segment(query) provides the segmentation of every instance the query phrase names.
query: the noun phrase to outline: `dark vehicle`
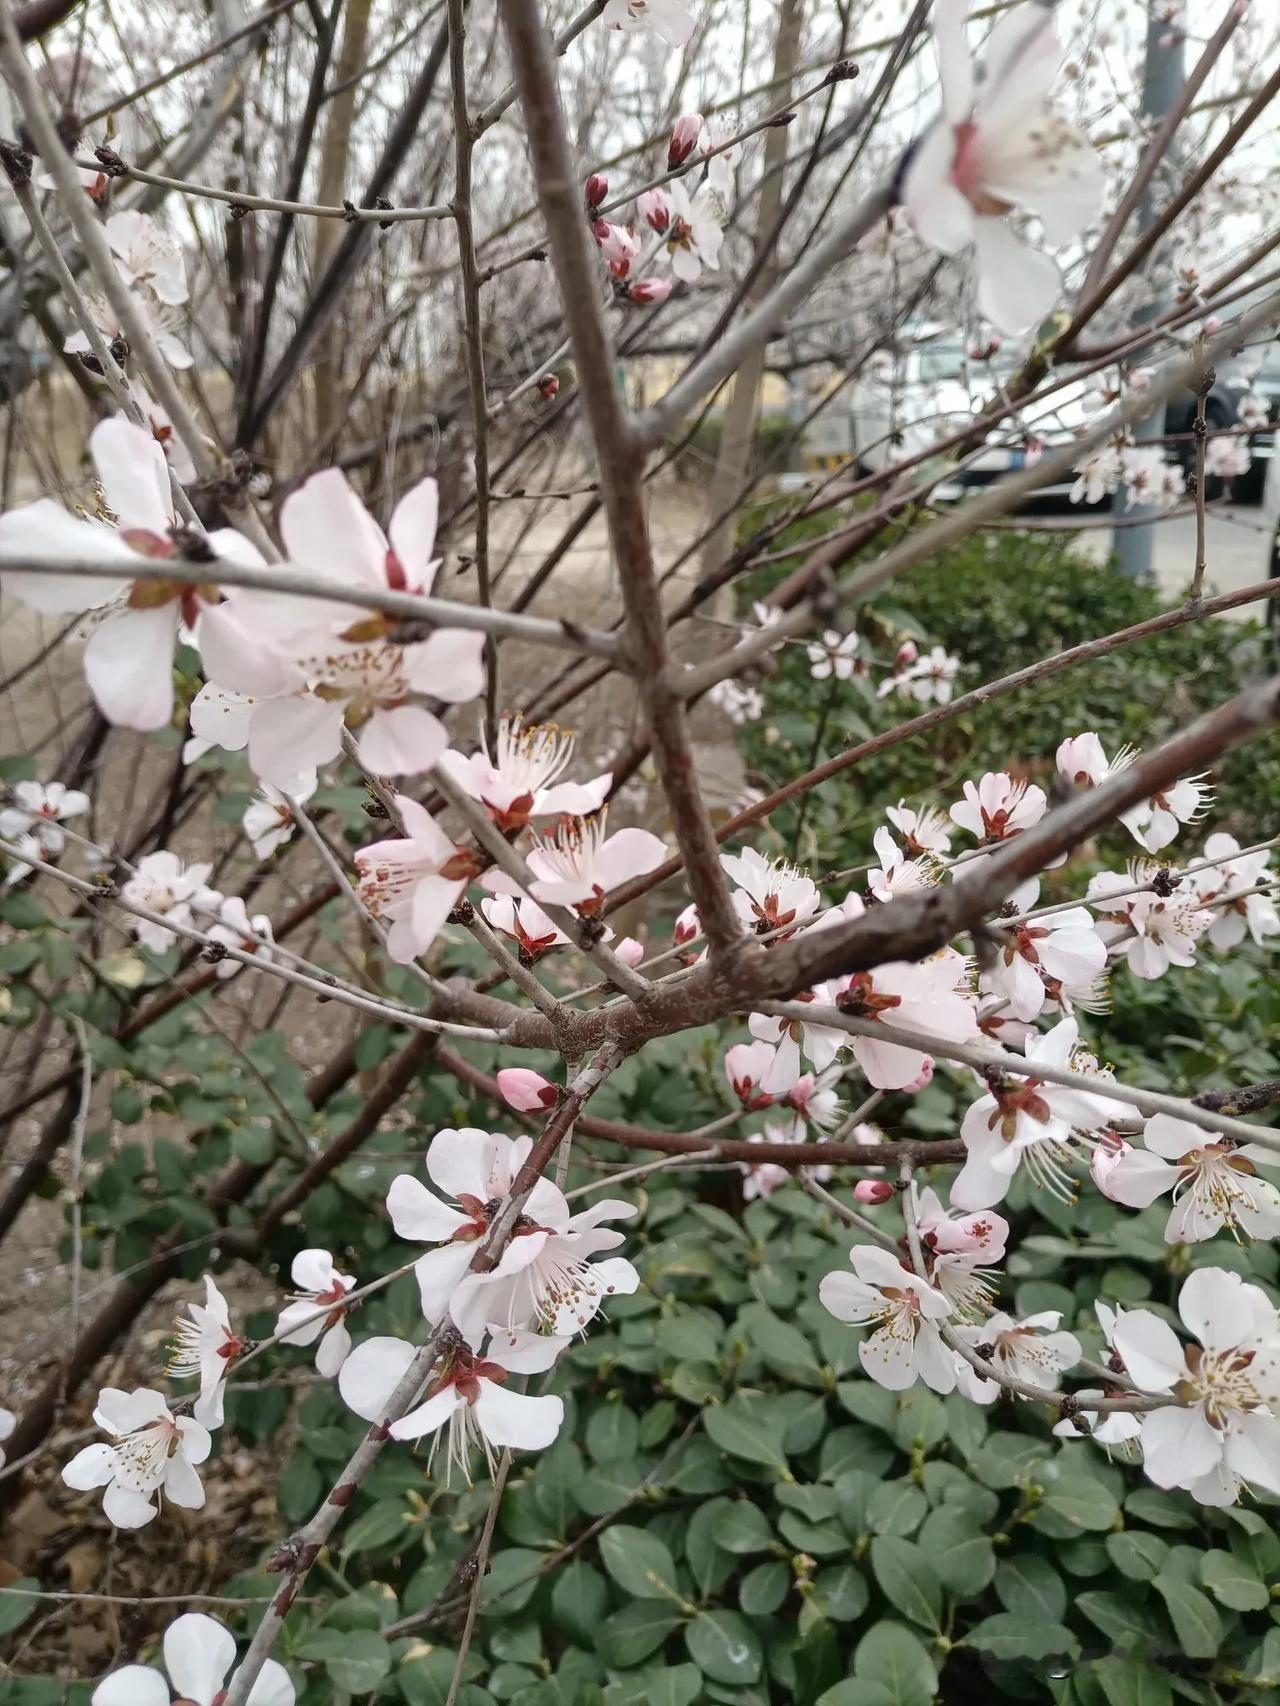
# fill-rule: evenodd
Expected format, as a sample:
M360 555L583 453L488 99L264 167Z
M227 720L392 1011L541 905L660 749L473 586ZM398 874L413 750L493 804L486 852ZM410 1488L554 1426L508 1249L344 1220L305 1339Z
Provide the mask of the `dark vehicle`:
M1251 394L1261 396L1269 407L1269 428L1252 434L1248 440L1253 459L1247 473L1231 483L1231 496L1241 502L1260 503L1269 461L1274 452L1276 424L1280 416L1280 361L1273 366L1268 380L1266 364L1251 374L1243 363L1235 362L1220 366L1205 403L1206 424L1211 432L1240 425L1239 408L1242 399ZM1182 435L1171 447L1171 452L1189 477L1195 468L1195 444L1192 435L1196 414L1196 396L1188 389L1166 405L1165 432ZM1226 489L1221 478L1211 476L1206 482L1206 496L1211 500L1221 497Z

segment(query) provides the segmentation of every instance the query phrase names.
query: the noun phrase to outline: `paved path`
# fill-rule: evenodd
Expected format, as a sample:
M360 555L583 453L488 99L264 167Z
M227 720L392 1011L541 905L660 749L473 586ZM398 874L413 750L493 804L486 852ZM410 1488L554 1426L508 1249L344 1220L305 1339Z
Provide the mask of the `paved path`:
M1269 574L1269 546L1260 507L1240 505L1207 517L1206 589L1222 593L1262 580ZM1190 581L1195 563L1196 529L1194 516L1186 514L1157 524L1154 552L1155 576L1162 592L1170 601L1182 596ZM1081 546L1100 561L1112 550L1111 528L1083 526L1078 533ZM1249 605L1232 614L1241 619L1257 618L1260 607Z

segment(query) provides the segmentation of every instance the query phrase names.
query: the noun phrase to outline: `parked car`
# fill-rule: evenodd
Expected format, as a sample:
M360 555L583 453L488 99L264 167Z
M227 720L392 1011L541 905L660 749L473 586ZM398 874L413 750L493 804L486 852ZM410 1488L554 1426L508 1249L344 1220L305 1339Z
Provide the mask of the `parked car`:
M1242 399L1253 392L1268 400L1272 430L1251 435L1248 441L1253 460L1247 473L1232 483L1231 496L1238 501L1260 503L1268 464L1274 452L1275 426L1280 415L1280 347L1272 345L1270 377L1264 378L1267 363L1251 351L1243 357L1220 362L1215 370L1215 381L1205 400L1205 420L1210 431L1226 429L1239 424L1239 407ZM1192 434L1198 405L1195 392L1187 389L1166 404L1165 429L1168 434ZM1195 467L1195 439L1188 437L1176 441L1170 448L1188 476ZM1206 483L1206 496L1212 500L1223 495L1223 481L1211 477Z
M973 360L955 335L927 332L874 360L866 379L855 389L850 407L852 447L859 468L874 471L925 449L950 432L965 427L991 399L997 387L1018 371L1017 359ZM1087 424L1085 384L1072 382L1029 410L1024 423L1037 442L1051 446L1068 441ZM991 431L986 445L956 472L955 483L962 486L984 485L1026 464L1027 451L1007 422ZM1064 496L1074 479L1045 488L1044 496Z

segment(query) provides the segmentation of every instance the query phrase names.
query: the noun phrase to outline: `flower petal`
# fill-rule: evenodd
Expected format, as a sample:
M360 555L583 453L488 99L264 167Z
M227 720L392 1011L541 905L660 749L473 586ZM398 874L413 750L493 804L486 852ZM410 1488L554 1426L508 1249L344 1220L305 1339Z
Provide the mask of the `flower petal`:
M128 1665L104 1679L98 1686L91 1697L91 1706L170 1706L171 1696L169 1685L161 1672L149 1666Z
M173 707L172 666L180 612L177 601L138 610L130 609L108 617L90 636L83 659L86 679L102 714L116 726L146 731L162 728L170 719Z
M382 1421L385 1417L390 1398L405 1375L416 1354L413 1346L402 1340L384 1336L369 1339L358 1345L344 1363L338 1378L339 1392L349 1408L367 1421Z
M173 1622L165 1632L163 1647L166 1671L178 1695L188 1697L200 1706L211 1706L215 1695L221 1690L236 1653L236 1642L230 1632L212 1617L201 1613L187 1613Z

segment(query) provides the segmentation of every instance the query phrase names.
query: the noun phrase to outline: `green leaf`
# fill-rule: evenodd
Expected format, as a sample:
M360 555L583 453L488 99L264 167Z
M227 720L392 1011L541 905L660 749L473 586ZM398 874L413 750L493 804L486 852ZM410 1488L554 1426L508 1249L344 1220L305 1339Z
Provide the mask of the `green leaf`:
M671 1598L675 1588L676 1568L670 1551L662 1541L645 1530L627 1525L614 1525L604 1531L598 1542L602 1561L611 1576L626 1592L640 1599Z
M758 1505L746 1500L730 1502L717 1512L712 1532L716 1545L733 1555L744 1556L768 1550L774 1542L768 1520Z
M1076 1596L1074 1602L1076 1609L1112 1640L1129 1643L1136 1639L1145 1644L1161 1639L1160 1621L1147 1604L1129 1595L1099 1592L1086 1592Z
M723 1517L732 1515L735 1508L734 1502L722 1497L700 1503L684 1529L684 1560L693 1578L698 1600L704 1600L716 1597L737 1567L735 1557L716 1543L715 1532L717 1524Z
M1051 1482L1046 1475L1044 1501L1035 1513L1034 1525L1044 1533L1056 1539L1069 1539L1082 1532L1099 1532L1112 1528L1119 1513L1118 1501L1106 1486L1081 1470L1058 1459L1056 1474Z
M577 1445L565 1432L554 1445L539 1456L533 1479L534 1497L538 1507L557 1535L563 1537L567 1535L569 1526L579 1511L576 1493L584 1474L583 1456Z
M869 1602L870 1592L865 1576L851 1561L821 1569L813 1581L812 1603L827 1617L834 1621L853 1621L861 1617Z
M784 1511L778 1521L779 1532L785 1542L795 1550L820 1558L841 1556L848 1552L850 1543L848 1537L840 1527L833 1523L817 1523L809 1521L796 1511Z
M750 1304L739 1313L738 1324L754 1348L758 1350L770 1368L784 1379L808 1384L816 1382L820 1372L817 1358L810 1342L798 1328L782 1320L762 1304Z
M596 1632L608 1609L609 1598L606 1580L591 1564L579 1558L569 1560L552 1573L551 1612L559 1628L571 1636L588 1644L594 1641Z
M1268 1588L1251 1569L1231 1553L1220 1550L1210 1550L1201 1557L1199 1567L1201 1581L1210 1594L1221 1604L1238 1611L1260 1610L1266 1608L1270 1600Z
M1152 1488L1141 1488L1127 1496L1124 1502L1125 1512L1147 1524L1160 1528L1192 1529L1197 1526L1196 1518L1190 1513L1184 1504L1169 1494Z
M345 1554L349 1555L387 1545L404 1537L409 1512L401 1499L386 1499L379 1501L353 1521L345 1533L343 1548Z
M632 1411L620 1403L608 1403L596 1408L587 1424L585 1436L586 1449L594 1461L601 1464L634 1457L638 1448L639 1422Z
M1173 1696L1168 1675L1156 1666L1140 1660L1112 1656L1094 1662L1089 1671L1101 1687L1109 1706L1172 1706Z
M714 1444L723 1451L751 1462L781 1469L786 1467L786 1458L781 1446L776 1417L768 1413L765 1400L736 1396L724 1404L706 1409L702 1418L704 1429Z
M695 1665L681 1664L674 1666L648 1667L611 1683L604 1691L604 1706L691 1706L703 1690L703 1677Z
M658 1649L683 1620L681 1613L668 1604L650 1600L631 1603L604 1620L596 1632L596 1648L606 1664L624 1669L640 1663Z
M815 1706L894 1706L895 1697L886 1686L878 1682L856 1677L845 1679L826 1691L819 1699Z
M333 1686L350 1694L368 1694L375 1690L391 1668L392 1654L389 1643L371 1630L320 1629L303 1638L298 1644L299 1657L322 1661Z
M1067 1590L1060 1577L1047 1560L1033 1552L1014 1556L1001 1561L995 1573L995 1591L1006 1611L1026 1619L1055 1622L1061 1619L1067 1608Z
M536 1590L540 1579L539 1572L544 1561L543 1553L524 1548L508 1547L494 1554L481 1591L480 1602L481 1611L492 1617L508 1617L523 1609Z
M904 1625L889 1620L874 1625L860 1641L855 1653L855 1668L858 1678L883 1685L892 1706L929 1706L937 1686L936 1669L928 1652L917 1636Z
M1216 1656L1222 1640L1221 1620L1211 1601L1197 1589L1167 1574L1161 1574L1154 1579L1153 1585L1164 1601L1179 1644L1184 1652L1194 1658L1212 1658Z
M8 1635L21 1626L42 1602L37 1596L40 1584L36 1577L22 1577L0 1589L0 1635Z
M1150 1581L1159 1573L1170 1547L1157 1536L1142 1530L1127 1530L1119 1533L1111 1533L1106 1536L1105 1545L1112 1562L1123 1575L1138 1581Z
M930 1512L918 1534L919 1545L943 1587L961 1600L974 1599L990 1585L996 1569L995 1551L987 1535L975 1532L975 1516L968 1506L956 1503L943 1505Z
M739 1606L746 1615L753 1617L768 1615L778 1610L785 1600L791 1584L791 1573L785 1563L777 1560L758 1565L743 1578L738 1591Z
M921 1548L912 1542L893 1535L884 1535L872 1540L870 1552L873 1573L890 1606L913 1622L934 1630L941 1629L942 1591L937 1576Z
M705 1676L723 1684L740 1685L754 1683L761 1676L763 1649L758 1634L739 1613L727 1610L701 1611L686 1627L685 1640L691 1657Z
M1002 1660L1039 1660L1054 1655L1079 1653L1079 1644L1075 1636L1060 1623L1028 1620L1016 1614L1006 1612L992 1615L971 1628L959 1644L976 1648Z
M842 1668L833 1627L823 1618L811 1623L791 1653L795 1674L794 1700L797 1706L813 1706L817 1699L840 1679Z
M866 1515L872 1533L911 1536L920 1525L928 1511L928 1502L924 1492L909 1479L904 1479L879 1483L868 1497Z

